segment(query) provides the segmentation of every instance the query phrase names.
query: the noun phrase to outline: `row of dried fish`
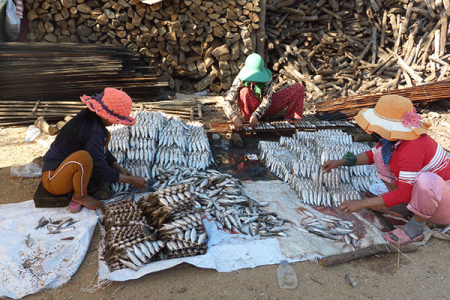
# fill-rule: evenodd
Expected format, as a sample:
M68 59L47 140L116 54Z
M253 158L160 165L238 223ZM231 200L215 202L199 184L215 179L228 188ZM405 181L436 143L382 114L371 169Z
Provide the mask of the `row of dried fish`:
M188 185L184 184L172 186L169 188L160 189L156 192L150 194L146 196L141 197L138 202L139 206L143 212L143 214L147 216L150 225L159 228L161 228L166 221L175 213L181 210L188 210L194 203L193 195L189 191ZM196 215L192 218L187 217L189 223L192 223L192 219L197 220Z
M105 230L103 257L111 272L125 268L137 270L144 264L155 260L164 258L159 255L157 255L164 246L163 242L158 242L155 237L153 228L146 228L145 218L133 199L128 198L123 200L107 203L102 210L102 224ZM147 230L142 230L144 226Z
M138 200L138 205L141 209L144 215L147 216L150 225L157 228L159 238L165 241L167 247L165 254L171 258L204 254L207 249L207 234L202 222L201 212L194 207L195 197L193 188L186 184L179 184L164 188L160 188L158 191L142 197Z
M342 127L351 128L355 126L355 125L347 121L308 121L304 120L298 121L292 121L286 120L284 121L262 122L258 122L255 127L243 126L245 131L271 130L282 129L313 129L333 127ZM230 125L233 130L235 125Z
M144 265L153 261L167 259L175 257L204 254L206 251L206 233L197 235L197 227L189 231L189 241L168 238L167 232L156 229L148 224L146 215L143 211L145 208L145 198L143 197L137 202L132 198L119 201L115 201L108 203L102 211L102 223L105 230L103 256L111 271L119 270L125 268L137 270ZM169 224L175 222L180 220L172 220ZM185 232L182 237L186 236Z
M370 186L379 181L375 168L371 166L349 166L340 167L327 174L322 172L321 165L328 159L340 159L346 151L350 151L358 153L368 150L368 146L360 143L350 142L349 135L342 130L320 130L313 132L297 132L291 137L281 137L279 143L274 142L260 141L259 146L261 157L273 173L282 179L298 192L299 197L307 204L329 206L337 206L345 200L360 199L356 194L363 191L368 191ZM340 186L346 184L346 190L353 189L351 196L342 192Z

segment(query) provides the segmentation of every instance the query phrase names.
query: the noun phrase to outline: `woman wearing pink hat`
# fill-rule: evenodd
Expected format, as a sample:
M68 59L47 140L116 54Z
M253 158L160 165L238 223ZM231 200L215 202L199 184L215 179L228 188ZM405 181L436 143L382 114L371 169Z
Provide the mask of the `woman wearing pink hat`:
M298 83L284 89L276 93L273 93L273 83L271 71L264 67L264 62L261 56L257 53L253 53L247 57L245 64L233 82L232 86L223 103L223 109L228 118L233 121L236 131L243 131L243 125L240 118L233 109L233 105L237 102L240 108L241 113L246 121L249 122L251 127L256 126L257 122L261 117L274 115L287 107L287 111L285 117L286 120L293 119L301 119L303 111L303 104L305 92L303 85Z
M376 133L383 137L374 149L357 155L347 153L342 160L327 161L323 166L324 172L328 172L332 169L345 165L349 166L375 163L379 177L385 182L389 191L382 196L343 202L340 207L343 212L350 213L366 208L378 210L386 207L399 212L402 208L414 216L407 224L383 235L386 240L394 244L408 244L412 242L421 241L424 237L422 233L427 221L437 224L445 225L450 223L450 160L445 151L439 144L426 134L430 125L423 123L420 115L416 113L412 103L409 99L396 95L386 95L381 97L373 109L363 109L355 118L358 124L369 134Z
M132 108L132 100L125 92L112 88L106 88L102 93L91 97L85 95L80 98L88 107L81 111L63 127L48 151L44 156L43 175L42 182L46 190L55 195L60 195L73 192L72 200L70 204L70 211L77 214L84 206L89 209L96 209L102 207L103 203L90 196L98 189L101 181L113 183L118 182L128 183L140 189L147 187L146 179L138 176L132 176L131 172L119 165L114 157L108 149L110 135L106 127L115 124L133 125L135 121L130 115Z

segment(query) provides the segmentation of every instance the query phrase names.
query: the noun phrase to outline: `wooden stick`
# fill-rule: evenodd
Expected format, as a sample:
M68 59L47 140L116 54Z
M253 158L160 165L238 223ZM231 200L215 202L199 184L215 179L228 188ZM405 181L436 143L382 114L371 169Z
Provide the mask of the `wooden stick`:
M374 64L376 63L377 53L377 47L378 49L377 42L377 28L374 26L372 29L372 59L371 63Z
M398 248L401 252L406 253L414 252L418 250L418 246L412 244L400 246L396 246L386 243L384 244L378 244L372 245L366 248L356 250L352 252L345 253L328 256L321 259L321 264L326 267L352 261L358 259L383 253L394 254L398 254Z
M289 53L290 52L286 51L284 53L273 66L273 70L278 71L281 63L282 64L285 61L289 54ZM298 39L296 39L288 46L293 47L297 46L298 42L299 42Z
M448 12L442 10L440 20L441 18L441 28L440 45L440 49L439 56L443 56L445 53L445 49L447 40L448 24Z
M33 116L36 112L39 106L39 104L41 100L37 100L35 105L31 112L32 115L33 113Z
M398 63L400 67L408 73L416 82L421 83L423 80L411 67L406 64L402 58L398 57L397 63Z
M387 10L384 10L383 15L381 30L380 45L380 47L384 48L385 41L387 17Z
M333 17L341 21L343 21L343 18L335 13L330 11L323 7L320 7L321 10Z
M407 31L410 19L411 18L412 8L414 4L414 1L410 1L407 6L407 7L404 19L402 26L401 33L405 33Z
M308 79L295 69L295 68L292 64L288 63L287 67L286 65L286 70L291 73L291 75L298 79L299 81L303 81L308 87L313 89L314 90L320 95L324 95L324 94L313 82Z

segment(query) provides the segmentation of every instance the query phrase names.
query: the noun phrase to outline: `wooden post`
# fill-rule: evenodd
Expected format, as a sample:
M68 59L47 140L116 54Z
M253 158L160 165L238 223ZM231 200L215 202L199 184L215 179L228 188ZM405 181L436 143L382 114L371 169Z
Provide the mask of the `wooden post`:
M255 46L256 51L260 56L264 58L265 56L265 26L266 4L266 0L261 0L260 3L260 7L261 9L259 17L260 21L260 26L256 31L256 48Z

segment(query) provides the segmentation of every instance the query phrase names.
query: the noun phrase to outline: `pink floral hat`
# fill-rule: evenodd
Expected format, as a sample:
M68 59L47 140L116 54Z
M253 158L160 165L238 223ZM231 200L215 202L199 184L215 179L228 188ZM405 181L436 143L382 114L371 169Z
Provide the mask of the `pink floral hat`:
M355 118L360 127L370 134L376 132L384 138L391 141L404 140L412 140L417 139L421 135L427 133L430 124L424 123L421 116L416 111L411 101L404 97L397 95L383 95L378 101L374 108L370 109L365 108L360 111Z
M130 117L130 114L132 110L132 99L124 92L120 90L113 88L106 88L102 93L92 96L88 96L84 95L80 98L87 106L90 110L96 113L101 117L109 121L114 124L133 125L135 124L136 120Z

